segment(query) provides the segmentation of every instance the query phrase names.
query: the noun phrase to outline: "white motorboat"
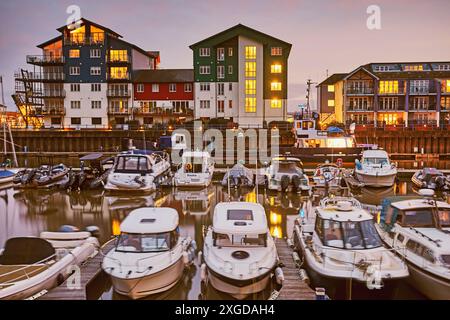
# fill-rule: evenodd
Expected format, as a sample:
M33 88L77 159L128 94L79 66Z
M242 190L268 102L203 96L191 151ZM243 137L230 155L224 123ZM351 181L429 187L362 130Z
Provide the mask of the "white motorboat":
M389 187L394 185L397 174L397 169L395 165L391 163L387 152L383 150L364 150L362 156L362 161L356 160L355 175L358 180L366 186L375 187Z
M301 193L305 192L309 193L311 189L307 175L303 172L303 165L300 159L293 157L276 157L272 159L270 166L262 170L264 174L266 187L271 190L286 192L292 191Z
M207 272L207 279L215 289L228 294L238 299L242 299L252 294L260 292L266 288L277 265L278 261L276 248L268 228L266 215L263 207L259 204L247 202L230 202L216 204L212 225L208 230L204 242L204 259Z
M331 187L341 187L341 182L342 176L340 167L335 164L326 162L317 166L316 170L315 170L313 178L314 186L318 188Z
M176 285L182 276L186 266L192 262L194 255L194 243L190 240L180 236L178 225L179 219L177 211L171 208L141 208L132 211L120 225L121 233L117 241L117 245L105 257L102 264L102 268L111 278L114 289L117 293L136 299L168 290Z
M383 246L379 235L376 230L373 218L369 213L362 209L360 204L355 198L340 197L324 198L319 206L306 211L306 215L297 219L294 226L293 236L295 245L307 266L311 278L316 286L324 286L335 299L339 293L346 292L345 288L354 287L363 293L367 289L384 289L379 293L392 294L391 290L395 288L395 281L408 276L408 270L406 264L391 251Z
M410 274L410 283L428 298L439 300L450 300L450 205L445 202L423 197L392 197L384 200L381 213L379 229L382 240L407 262Z
M79 266L87 260L97 254L99 246L98 240L89 232L80 231L82 232L42 232L40 238L34 237L28 237L12 238L7 241L4 248L0 253L0 300L15 300L28 299L39 293L47 291L61 284L72 274L74 266Z
M185 151L182 156L182 161L174 177L174 182L175 186L180 187L207 187L211 183L214 170L214 162L211 156L208 152L196 151L193 152L189 151Z
M411 179L411 180L415 186L420 189L424 188L428 189L437 190L448 191L450 188L450 178L445 176L443 173L435 168L424 168L416 172Z
M115 160L114 166L108 176L105 189L109 191L124 191L147 192L154 191L159 184L167 178L170 173L171 165L167 153L161 152L154 152L149 154L126 153L118 155Z

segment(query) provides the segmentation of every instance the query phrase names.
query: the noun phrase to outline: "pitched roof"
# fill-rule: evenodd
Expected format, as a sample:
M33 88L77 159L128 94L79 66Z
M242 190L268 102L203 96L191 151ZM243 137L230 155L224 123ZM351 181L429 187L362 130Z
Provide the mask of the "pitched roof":
M47 41L36 46L39 48L42 48L55 42L59 41L63 39L62 35L60 35Z
M108 33L109 33L118 37L122 37L121 35L110 29L101 25L84 18L81 18L77 21L75 22L82 21L83 23L87 23L92 25L98 28L102 29ZM56 29L61 32L71 24L68 24Z
M206 42L211 42L212 45L218 44L235 37L239 35L245 35L249 37L259 37L269 39L272 41L278 42L284 45L290 49L293 45L289 43L259 31L249 27L242 24L238 24L234 26L209 37L193 44L189 46L192 49L197 46Z
M326 79L320 83L319 82L318 86L323 85L330 85L334 84L339 81L346 77L347 75L347 73L335 73L337 74L333 74Z
M140 83L173 83L194 82L194 74L193 69L157 69L155 70L138 70L134 72L134 81Z

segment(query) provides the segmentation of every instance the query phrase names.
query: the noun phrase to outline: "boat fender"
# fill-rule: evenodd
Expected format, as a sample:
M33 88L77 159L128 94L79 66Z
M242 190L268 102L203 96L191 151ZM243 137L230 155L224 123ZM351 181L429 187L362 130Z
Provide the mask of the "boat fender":
M59 229L58 231L61 232L77 232L80 230L77 227L69 225L62 225Z
M289 247L291 248L295 247L294 246L292 239L288 238L286 241Z
M206 282L207 280L207 268L205 263L203 263L200 268L200 274L201 280L202 282Z
M294 263L295 263L297 268L300 266L301 262L301 260L297 252L293 252L292 255L292 259L293 257Z
M280 185L281 187L281 191L287 191L285 190L289 187L290 181L290 180L289 176L285 175L283 175L281 179Z
M283 271L282 270L280 267L277 267L275 270L275 275L277 284L282 285L283 285L284 280L285 280Z
M100 231L99 227L95 226L87 226L86 229L87 232L91 233L92 236L98 238L100 235Z
M300 280L305 282L305 283L309 285L310 284L310 280L307 273L305 269L301 269L300 268L299 273Z
M202 261L202 257L203 255L202 251L199 251L197 257L198 261L201 262Z

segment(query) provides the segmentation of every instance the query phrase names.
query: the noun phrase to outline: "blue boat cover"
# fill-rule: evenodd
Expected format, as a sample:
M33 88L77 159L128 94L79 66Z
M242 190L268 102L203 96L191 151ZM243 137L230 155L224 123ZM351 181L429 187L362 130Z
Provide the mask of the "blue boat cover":
M332 126L327 128L327 132L332 133L344 133L344 130L341 129L337 127Z
M0 179L3 178L8 178L15 175L15 173L8 170L0 170Z

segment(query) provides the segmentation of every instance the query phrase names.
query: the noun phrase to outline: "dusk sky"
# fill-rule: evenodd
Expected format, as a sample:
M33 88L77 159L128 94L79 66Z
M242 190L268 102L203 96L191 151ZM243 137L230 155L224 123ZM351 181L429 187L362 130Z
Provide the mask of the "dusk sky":
M11 97L14 87L13 70L26 66L25 59L27 54L40 54L36 45L59 35L56 28L66 24L68 6L74 4L80 7L82 16L112 29L122 35L124 39L147 50L159 50L161 54L161 68L192 68L192 54L189 45L239 23L249 26L293 44L289 60L289 104L291 112L301 102L305 101L305 82L309 78L316 82L324 81L327 69L330 74L337 72L347 72L364 63L387 61L450 61L450 0L335 0L279 0L275 1L257 0L110 0L60 0L1 0L0 5L1 36L0 41L0 73L4 80L6 103L10 109L15 110ZM369 30L365 22L369 16L366 12L368 5L377 4L381 9L381 30Z

